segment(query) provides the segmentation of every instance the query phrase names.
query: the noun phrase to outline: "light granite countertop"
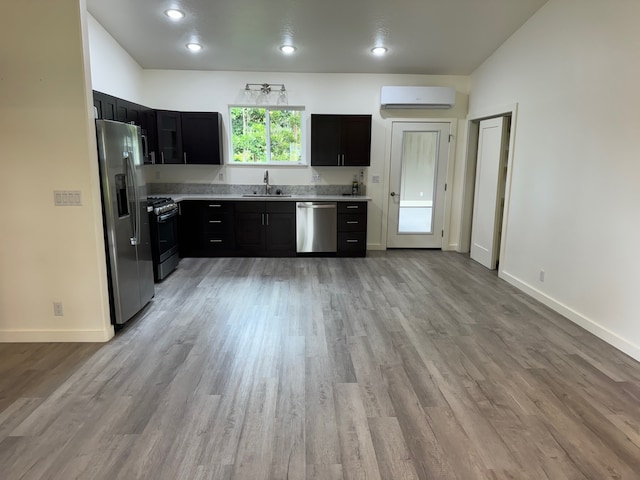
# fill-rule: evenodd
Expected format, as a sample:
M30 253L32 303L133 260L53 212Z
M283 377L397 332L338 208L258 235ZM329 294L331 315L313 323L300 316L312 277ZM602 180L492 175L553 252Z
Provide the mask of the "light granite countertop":
M166 196L171 197L174 201L179 202L185 200L198 200L255 201L320 201L339 202L362 201L372 201L371 197L367 196L354 195L328 195L298 194L289 196L281 195L276 195L262 196L257 194L248 196L241 194L223 194L207 193L205 194L157 194L157 196Z

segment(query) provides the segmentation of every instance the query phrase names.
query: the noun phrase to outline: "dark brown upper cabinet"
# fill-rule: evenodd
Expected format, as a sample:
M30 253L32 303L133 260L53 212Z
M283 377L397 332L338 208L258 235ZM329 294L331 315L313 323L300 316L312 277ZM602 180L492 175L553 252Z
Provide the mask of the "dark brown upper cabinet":
M346 115L324 114L311 114L311 166L370 166L371 131L372 115Z
M97 91L93 91L93 95L94 105L97 111L97 119L116 120L116 98L112 96Z
M157 117L158 146L160 153L159 164L205 164L218 165L222 163L222 144L221 115L216 112L183 112L158 110Z
M222 163L222 129L221 114L214 112L181 112L181 119L183 159L185 164L211 164L218 165Z
M96 107L98 119L114 120L126 123L131 123L140 126L141 130L141 137L144 163L149 164L156 163L157 151L156 128L155 111L145 106L138 104L97 91L93 91L94 106Z
M180 112L174 111L158 110L156 112L158 149L159 151L159 157L156 162L162 164L184 164L184 160L182 148L182 133Z

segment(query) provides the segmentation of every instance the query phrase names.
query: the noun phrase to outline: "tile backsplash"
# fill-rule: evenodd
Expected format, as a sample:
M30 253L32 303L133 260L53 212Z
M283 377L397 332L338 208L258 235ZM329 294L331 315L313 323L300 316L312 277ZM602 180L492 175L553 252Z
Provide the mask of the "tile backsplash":
M214 184L194 183L150 183L146 185L148 195L169 194L243 194L260 193L264 191L265 184L251 185ZM283 194L300 195L339 195L351 193L351 184L346 185L271 185L271 192L275 193L279 188Z

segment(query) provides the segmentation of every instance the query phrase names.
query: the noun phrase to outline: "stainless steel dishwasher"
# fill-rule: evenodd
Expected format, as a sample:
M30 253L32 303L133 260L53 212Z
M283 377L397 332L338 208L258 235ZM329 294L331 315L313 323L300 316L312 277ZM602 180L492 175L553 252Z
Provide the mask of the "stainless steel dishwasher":
M296 249L297 253L333 253L337 251L337 206L336 202L296 202Z

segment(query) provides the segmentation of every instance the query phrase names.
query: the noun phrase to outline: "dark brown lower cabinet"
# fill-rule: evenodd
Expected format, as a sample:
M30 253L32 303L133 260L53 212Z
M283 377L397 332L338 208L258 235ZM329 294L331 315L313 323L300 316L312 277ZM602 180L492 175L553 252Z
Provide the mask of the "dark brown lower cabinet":
M337 241L337 255L347 257L366 256L367 204L367 202L338 202L337 221L338 238Z
M296 252L295 238L296 234L295 227L295 203L278 201L270 202L240 201L235 203L235 226L236 254L242 256L295 256Z
M259 256L292 257L296 256L296 228L295 201L226 201L184 200L180 202L178 229L179 235L179 251L181 257ZM338 202L337 256L352 257L366 255L367 202Z
M208 257L231 256L235 254L234 221L233 202L226 201L212 201L188 200L180 202L180 212L178 225L179 237L179 251L181 257Z

